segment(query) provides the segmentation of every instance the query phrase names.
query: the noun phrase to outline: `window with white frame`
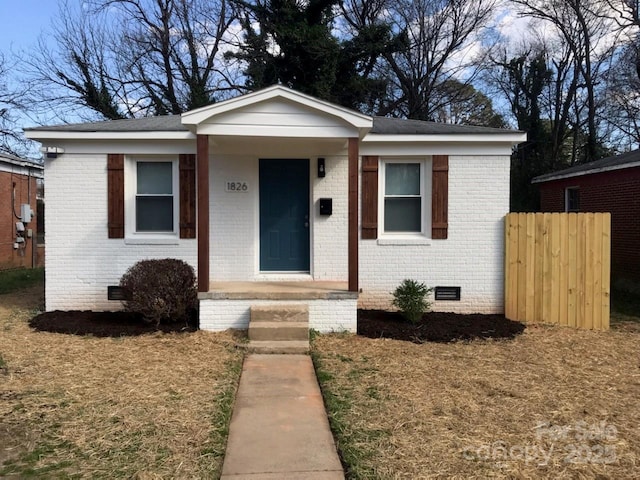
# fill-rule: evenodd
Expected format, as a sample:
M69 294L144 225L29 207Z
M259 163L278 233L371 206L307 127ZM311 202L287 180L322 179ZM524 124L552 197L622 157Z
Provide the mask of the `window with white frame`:
M130 235L142 234L173 235L177 233L179 206L177 161L173 159L143 158L135 158L129 164L128 172L131 181L126 183L130 184L129 202L127 206L128 217L127 227Z
M381 186L380 222L383 234L396 235L423 235L428 231L427 200L427 182L426 173L427 161L423 160L387 159L381 161Z

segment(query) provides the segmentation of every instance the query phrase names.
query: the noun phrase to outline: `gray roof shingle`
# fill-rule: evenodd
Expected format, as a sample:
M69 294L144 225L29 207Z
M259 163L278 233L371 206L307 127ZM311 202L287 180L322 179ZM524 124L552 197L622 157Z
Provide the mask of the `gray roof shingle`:
M532 183L540 183L563 178L567 178L594 172L605 171L630 167L634 164L640 164L640 149L621 154L601 159L591 162L574 166L561 170L536 177L532 179Z
M146 132L157 131L189 131L182 123L180 115L164 115L166 116L145 117L141 118L93 122L36 127L25 129L29 131L91 132L129 132L142 131ZM373 117L373 123L372 134L398 135L478 134L497 134L517 131L486 127L461 125L383 117Z
M36 127L25 129L31 131L50 131L73 132L117 132L154 131L187 131L189 130L181 123L181 115L161 115L163 116L146 117L131 119L114 120L60 125Z
M376 134L399 135L426 135L449 134L503 134L507 132L514 133L519 131L487 127L464 125L459 125L435 122L384 117L374 117L373 122L373 127L370 133Z

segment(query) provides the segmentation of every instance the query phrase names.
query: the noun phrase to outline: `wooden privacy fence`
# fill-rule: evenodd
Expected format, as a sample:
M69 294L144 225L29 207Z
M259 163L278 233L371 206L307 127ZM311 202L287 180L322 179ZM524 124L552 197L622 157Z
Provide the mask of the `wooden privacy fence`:
M608 330L609 326L610 304L610 240L611 218L609 213L513 213L507 215L505 221L505 316L510 319L530 323L541 323L565 325L579 328Z

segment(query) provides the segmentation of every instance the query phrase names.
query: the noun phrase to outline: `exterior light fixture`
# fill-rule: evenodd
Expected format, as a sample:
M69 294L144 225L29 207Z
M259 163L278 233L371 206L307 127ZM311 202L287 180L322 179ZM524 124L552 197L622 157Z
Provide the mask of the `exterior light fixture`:
M64 149L60 147L41 147L40 151L45 155L47 159L54 159L58 157L58 155L60 155L64 153Z
M321 178L325 177L326 173L325 164L325 158L318 158L317 163L318 173L318 177Z

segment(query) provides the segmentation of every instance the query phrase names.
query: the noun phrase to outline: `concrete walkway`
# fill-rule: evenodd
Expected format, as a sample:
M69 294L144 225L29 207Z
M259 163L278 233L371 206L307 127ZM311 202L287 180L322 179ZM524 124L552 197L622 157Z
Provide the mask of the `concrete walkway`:
M329 426L322 398L311 359L308 355L263 355L255 354L246 356L235 403L221 480L262 480L281 479L344 480L344 475Z

